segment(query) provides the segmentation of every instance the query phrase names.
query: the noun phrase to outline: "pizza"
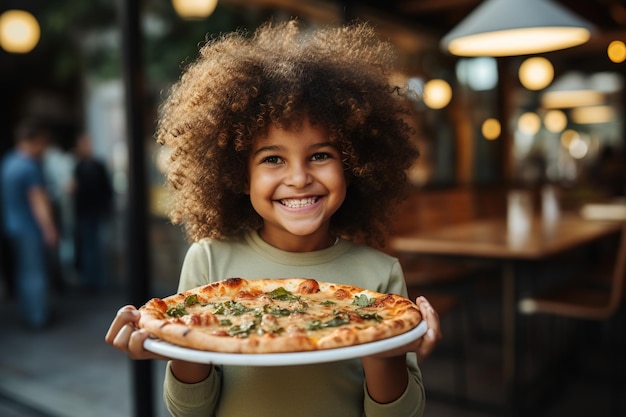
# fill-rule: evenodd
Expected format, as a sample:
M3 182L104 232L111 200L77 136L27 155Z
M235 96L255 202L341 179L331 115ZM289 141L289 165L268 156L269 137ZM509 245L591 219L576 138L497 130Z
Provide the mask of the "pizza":
M146 329L155 337L178 346L199 350L230 353L277 353L311 351L352 346L385 339L410 331L421 322L422 317L418 307L408 299L396 294L385 294L353 286L319 281L305 278L265 279L248 280L241 278L230 278L163 298L153 298L140 308L139 327Z

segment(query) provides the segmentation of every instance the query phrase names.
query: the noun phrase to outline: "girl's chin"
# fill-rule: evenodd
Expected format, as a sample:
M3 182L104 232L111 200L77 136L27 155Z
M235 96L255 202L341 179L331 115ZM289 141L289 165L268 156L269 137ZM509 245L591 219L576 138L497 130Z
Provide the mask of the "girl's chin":
M318 236L323 236L325 239L328 235L328 229L327 225L313 224L308 225L283 225L282 231L274 235L278 238L283 239L314 239Z
M304 239L312 239L319 230L319 228L300 228L296 229L286 229L287 233L292 237L295 239L301 238Z

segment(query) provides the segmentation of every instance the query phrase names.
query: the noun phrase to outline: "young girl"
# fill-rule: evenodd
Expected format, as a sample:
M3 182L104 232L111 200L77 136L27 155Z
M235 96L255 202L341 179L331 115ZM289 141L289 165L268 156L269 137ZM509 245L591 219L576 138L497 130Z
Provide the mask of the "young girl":
M157 140L171 151L167 178L175 197L171 220L183 224L192 244L183 264L179 287L181 291L230 277L259 278L303 277L358 286L385 293L408 294L398 260L362 244L381 245L391 213L404 194L405 172L419 154L410 140L410 129L403 119L408 115L401 89L388 85L393 55L390 45L379 41L371 27L362 24L302 34L294 21L275 25L265 24L250 38L236 32L205 44L196 62L189 66L164 103L157 131ZM263 367L209 365L169 360L164 385L164 399L173 416L343 416L422 416L425 396L416 357L428 355L440 337L438 316L423 297L416 300L431 329L427 335L402 348L370 357L316 365ZM158 357L142 348L148 333L135 327L139 314L133 305L121 308L107 333L106 341L136 359Z

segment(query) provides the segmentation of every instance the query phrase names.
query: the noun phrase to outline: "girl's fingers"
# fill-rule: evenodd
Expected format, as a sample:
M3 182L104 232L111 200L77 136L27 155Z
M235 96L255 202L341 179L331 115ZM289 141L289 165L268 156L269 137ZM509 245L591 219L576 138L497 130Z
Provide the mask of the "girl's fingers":
M132 323L133 327L137 321L139 317L139 313L134 306L129 305L121 308L117 313L115 318L111 324L110 327L105 336L105 341L110 344L115 346L115 340L120 332L127 324Z

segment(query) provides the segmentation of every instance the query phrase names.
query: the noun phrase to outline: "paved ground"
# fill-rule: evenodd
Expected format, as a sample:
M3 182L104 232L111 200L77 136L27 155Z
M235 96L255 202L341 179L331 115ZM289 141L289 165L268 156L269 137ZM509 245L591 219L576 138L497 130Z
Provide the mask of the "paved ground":
M2 331L0 346L0 417L18 416L91 417L132 416L131 389L131 362L122 354L106 344L103 339L109 323L124 299L120 294L84 295L73 290L55 297L55 320L49 328L41 331L29 330L14 320L15 303L5 300L0 309L0 327ZM155 399L158 416L170 415L162 408L159 390ZM156 379L162 380L161 363L156 363L155 368Z

